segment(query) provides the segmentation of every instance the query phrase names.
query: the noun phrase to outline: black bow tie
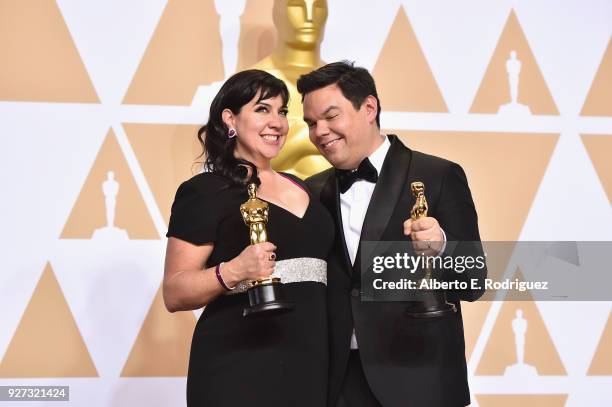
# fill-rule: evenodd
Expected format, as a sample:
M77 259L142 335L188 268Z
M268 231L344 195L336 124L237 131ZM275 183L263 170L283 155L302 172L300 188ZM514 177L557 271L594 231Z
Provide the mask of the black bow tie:
M369 160L368 158L365 158L356 170L338 170L336 171L338 179L340 191L341 193L345 193L352 185L356 180L362 179L369 182L376 183L378 179L378 173L376 169Z

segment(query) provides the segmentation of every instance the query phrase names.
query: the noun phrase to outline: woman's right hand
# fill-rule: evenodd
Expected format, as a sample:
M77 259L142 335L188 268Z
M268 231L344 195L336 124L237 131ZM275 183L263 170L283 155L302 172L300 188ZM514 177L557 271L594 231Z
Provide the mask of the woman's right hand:
M270 276L274 272L276 254L274 253L276 246L269 242L265 242L247 246L237 257L230 261L227 268L232 275L231 279L238 282L246 280L253 280L264 279Z

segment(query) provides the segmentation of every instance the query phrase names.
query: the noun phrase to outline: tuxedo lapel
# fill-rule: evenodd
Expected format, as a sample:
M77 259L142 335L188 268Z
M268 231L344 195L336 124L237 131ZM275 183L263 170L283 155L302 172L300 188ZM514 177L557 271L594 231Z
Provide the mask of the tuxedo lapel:
M339 260L342 265L345 272L350 273L352 267L345 239L340 204L338 183L335 170L334 170L325 183L321 191L320 197L321 201L327 208L334 218L337 235L336 242L336 249Z
M396 136L388 135L391 145L384 161L378 181L376 185L366 213L362 229L358 251L354 267L360 270L359 261L362 241L379 241L387 227L390 218L403 190L406 186L408 172L412 155L410 150L403 145ZM405 211L409 216L409 209Z

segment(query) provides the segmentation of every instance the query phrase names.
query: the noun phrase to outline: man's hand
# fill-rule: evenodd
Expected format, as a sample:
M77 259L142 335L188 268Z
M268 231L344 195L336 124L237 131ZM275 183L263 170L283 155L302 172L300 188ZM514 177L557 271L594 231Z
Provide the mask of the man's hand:
M444 235L438 221L432 217L425 217L416 220L408 219L404 222L404 234L411 237L413 247L416 253L420 254L422 253L427 256L437 256L441 251L445 243Z

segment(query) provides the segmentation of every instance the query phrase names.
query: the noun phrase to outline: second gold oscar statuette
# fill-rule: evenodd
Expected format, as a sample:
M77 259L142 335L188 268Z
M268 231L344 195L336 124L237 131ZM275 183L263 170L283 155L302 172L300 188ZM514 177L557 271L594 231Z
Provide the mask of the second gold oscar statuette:
M415 301L408 301L404 315L409 318L428 318L441 316L451 314L456 312L455 305L446 301L446 293L443 291L429 290L419 290L419 299ZM411 219L416 220L424 218L428 216L428 206L425 194L425 186L423 182L417 181L411 183L410 187L415 199L415 203L411 211ZM426 262L425 269L425 275L422 280L418 282L419 287L422 282L430 283L432 276L432 270Z
M415 203L411 211L411 218L413 221L427 217L428 213L428 206L427 201L424 194L425 187L423 183L419 181L411 183L411 191L415 199ZM430 266L426 265L425 268L425 275L422 280L430 280L432 271Z

